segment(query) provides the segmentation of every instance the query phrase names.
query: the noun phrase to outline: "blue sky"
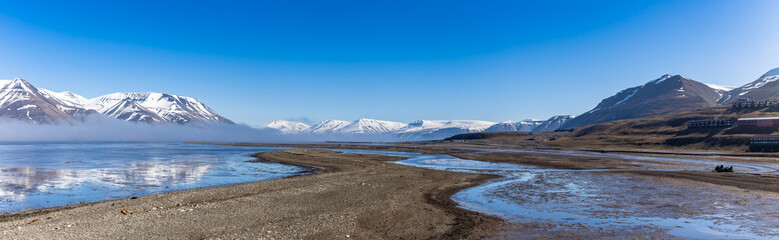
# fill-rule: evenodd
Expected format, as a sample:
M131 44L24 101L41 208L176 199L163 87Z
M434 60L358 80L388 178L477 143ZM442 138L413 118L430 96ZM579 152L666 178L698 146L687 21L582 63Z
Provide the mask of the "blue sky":
M679 74L703 82L737 86L752 81L771 68L779 67L779 1L699 1L264 1L188 1L161 3L157 1L0 1L0 79L22 77L39 87L60 91L68 90L89 97L120 91L158 91L199 98L225 117L255 126L279 119L307 118L316 121L327 119L353 120L362 117L408 122L419 119L475 119L497 121L545 118L559 114L579 114L592 108L602 99L628 87L642 84L666 73Z

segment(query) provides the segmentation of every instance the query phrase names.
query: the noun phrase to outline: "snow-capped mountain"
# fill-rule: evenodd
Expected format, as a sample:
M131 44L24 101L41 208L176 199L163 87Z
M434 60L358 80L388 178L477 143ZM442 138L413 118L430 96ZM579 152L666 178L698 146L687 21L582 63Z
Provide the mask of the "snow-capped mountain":
M337 133L341 129L347 126L353 122L338 120L326 120L314 125L303 132L310 134L324 134Z
M399 122L370 119L361 118L340 129L339 132L342 133L346 133L355 134L359 133L364 134L379 134L390 133L395 131L407 125L406 124Z
M737 87L723 86L714 84L706 83L702 83L705 85L715 90L720 96L717 101L718 101L718 103L724 99L728 93L730 91L731 91Z
M442 138L464 133L481 132L485 130L496 123L494 122L475 120L419 120L409 124L405 127L401 128L396 131L399 137L406 138L418 138L427 139Z
M194 121L200 121L214 123L231 123L233 122L221 116L200 101L194 98L155 92L148 92L144 93L114 93L87 100L83 105L89 109L94 109L103 114L108 114L108 111L119 108L124 113L126 117L115 117L128 121L135 121L158 122L164 122L176 124L183 124Z
M512 131L527 132L531 132L544 122L543 120L528 119L517 122L508 121L495 124L491 126L484 130L484 132L497 132Z
M325 120L311 127L303 132L311 134L380 134L391 133L407 125L405 123L397 122L362 118L355 121L331 120Z
M623 90L612 96L603 100L593 109L565 123L561 128L568 128L617 120L695 110L701 108L717 106L717 101L723 97L722 90L715 89L707 85L678 75L672 76L666 74L659 78L642 85Z
M137 102L129 98L126 98L113 105L109 107L104 109L100 109L101 113L112 118L121 119L126 121L137 122L145 122L150 123L161 122L165 121L165 119L148 109L142 106Z
M81 108L70 103L66 100L61 100L52 95L50 91L38 89L25 80L19 78L12 80L0 80L0 117L28 121L33 123L48 124L52 124L63 123L73 121L80 115L89 113L90 111Z
M197 99L162 93L116 93L88 99L71 92L57 92L35 87L25 80L17 78L13 80L0 80L0 117L9 118L44 124L54 124L66 122L72 122L90 114L99 113L114 118L134 122L185 124L198 123L234 123L215 112Z
M726 92L724 96L717 102L720 104L728 104L733 102L740 98L747 98L751 100L759 100L777 97L779 97L779 79L779 68L773 68L756 80L745 85Z
M566 122L574 118L574 115L560 115L551 117L547 120L528 119L517 122L508 121L500 123L495 124L484 130L484 132L503 132L507 131L512 132L512 131L523 132L538 132L553 131L558 129Z
M519 122L518 122L507 121L495 124L484 130L486 132L500 132L517 131L517 125Z
M554 131L559 129L567 122L575 118L575 116L573 115L557 115L559 116L554 116L545 121L544 121L534 129L531 131L536 132L541 132Z
M275 121L263 127L276 129L286 134L324 135L367 136L397 137L399 139L428 139L443 138L458 134L464 133L481 132L497 123L492 122L475 120L420 120L407 124L399 122L362 118L355 121L331 120L326 120L312 126L306 128L305 124L280 120ZM523 124L531 124L535 126L543 123L545 121L535 120L525 120ZM281 129L292 129L296 130L285 131Z
M300 133L312 127L304 123L282 120L276 120L264 126L264 128L276 129L283 134L295 134Z

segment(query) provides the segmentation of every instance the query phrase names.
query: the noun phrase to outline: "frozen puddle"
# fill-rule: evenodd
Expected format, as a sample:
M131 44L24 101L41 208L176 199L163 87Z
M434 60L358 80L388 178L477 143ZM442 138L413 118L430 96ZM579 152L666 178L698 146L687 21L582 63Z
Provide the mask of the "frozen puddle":
M514 237L528 237L528 221L539 229L538 236L551 237L565 237L574 234L595 238L628 238L632 236L650 236L716 239L776 239L779 235L779 215L775 213L779 208L779 200L775 195L745 191L720 189L709 186L696 186L658 182L646 178L599 172L612 170L591 170L587 171L543 169L515 164L493 163L460 159L445 155L427 155L412 153L393 153L393 155L412 158L395 163L439 170L496 174L506 176L476 187L464 190L454 195L453 199L467 209L499 216L522 227L523 235ZM508 227L505 232L511 236L512 229ZM366 150L358 153L372 153Z

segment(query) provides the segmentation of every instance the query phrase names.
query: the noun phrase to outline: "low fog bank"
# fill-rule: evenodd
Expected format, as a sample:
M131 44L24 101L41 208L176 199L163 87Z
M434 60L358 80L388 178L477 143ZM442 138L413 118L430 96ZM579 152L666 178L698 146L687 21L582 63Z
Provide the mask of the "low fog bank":
M247 125L237 124L201 124L181 125L140 123L130 122L98 116L87 118L80 122L57 125L37 124L11 119L0 119L0 141L5 142L28 141L43 141L66 142L84 141L135 142L170 142L174 141L201 142L246 142L269 143L305 143L330 141L353 142L387 142L412 141L417 139L400 138L395 135L330 134L326 135L297 134L293 135L283 135L275 129L261 128L254 128Z
M0 119L0 141L210 141L215 142L219 141L232 142L270 142L281 137L277 132L264 129L255 129L245 125L221 124L215 124L207 125L199 124L195 126L159 124L135 123L101 117L90 117L81 122L60 124L62 125L35 124L16 120Z
M323 142L393 142L416 141L421 139L413 138L403 138L393 134L317 134L309 134L302 133L298 134L294 134L284 135L279 138L280 140L290 142L308 143Z

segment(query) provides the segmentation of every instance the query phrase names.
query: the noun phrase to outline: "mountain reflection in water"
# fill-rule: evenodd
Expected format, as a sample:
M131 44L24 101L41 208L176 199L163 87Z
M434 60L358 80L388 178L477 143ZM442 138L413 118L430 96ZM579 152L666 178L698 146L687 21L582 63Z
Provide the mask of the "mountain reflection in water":
M72 144L50 143L0 143L0 212L8 212L36 208L59 206L84 202L89 202L181 190L276 179L299 174L304 168L274 163L260 163L248 162L252 153L276 150L275 148L262 148L160 143L82 143Z

